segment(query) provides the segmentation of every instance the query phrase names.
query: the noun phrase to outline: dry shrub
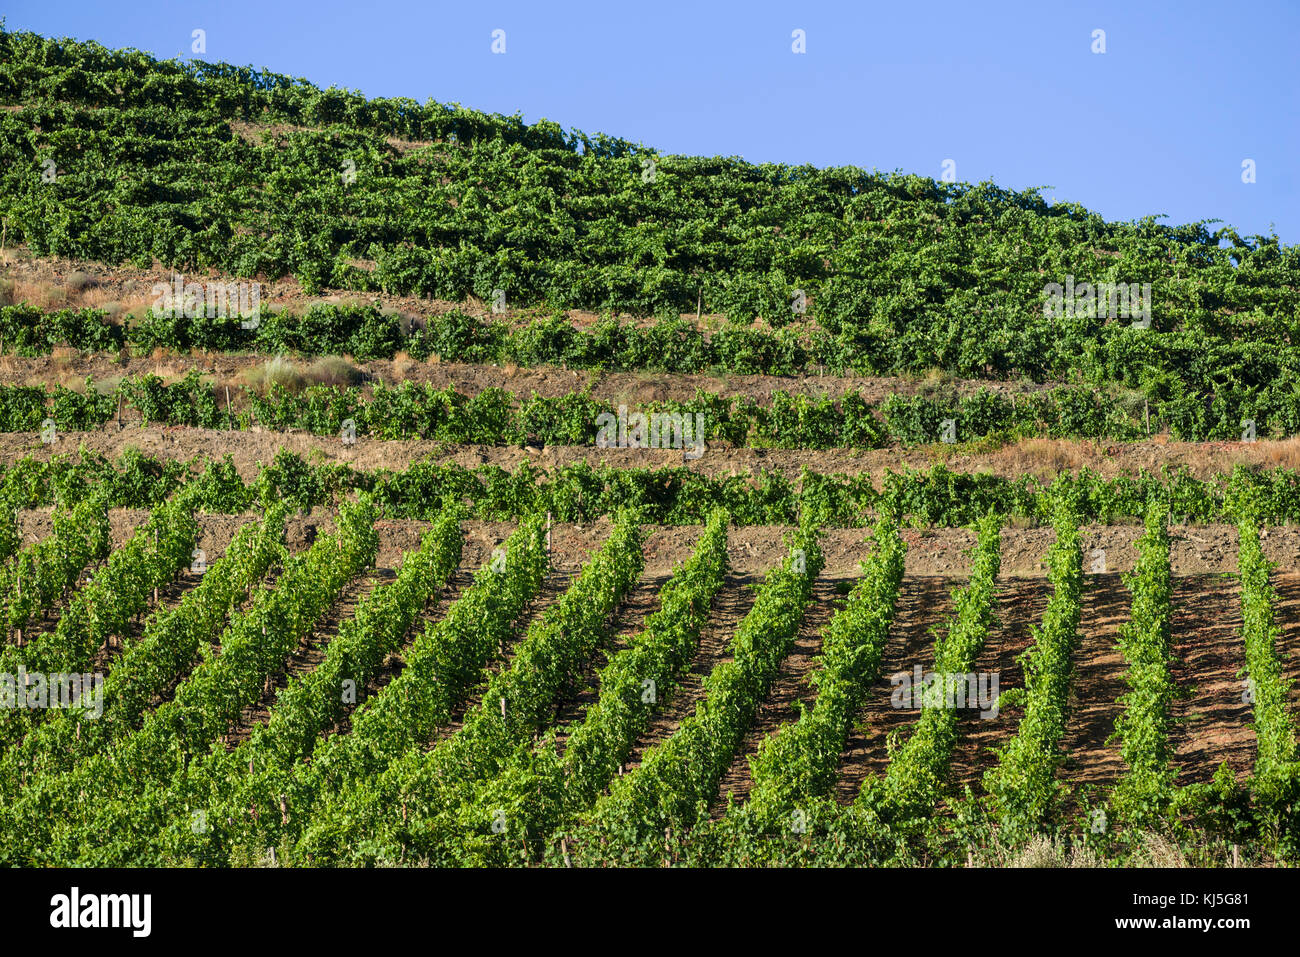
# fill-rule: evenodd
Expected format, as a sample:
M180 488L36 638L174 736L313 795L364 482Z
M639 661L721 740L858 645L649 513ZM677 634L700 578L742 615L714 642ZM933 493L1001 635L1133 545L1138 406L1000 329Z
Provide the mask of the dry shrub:
M1044 438L1029 438L1009 446L997 454L1011 472L1029 474L1042 478L1055 475L1065 471L1076 471L1091 463L1097 454L1090 443L1072 440Z
M1105 862L1097 852L1091 848L1084 846L1077 846L1071 850L1066 867L1075 868L1097 868L1105 866Z
M1261 464L1267 467L1283 467L1293 469L1300 468L1300 436L1280 440L1260 441L1257 446Z
M107 320L112 324L120 324L123 314L125 311L125 306L119 301L111 301L98 306L104 313Z
M1141 849L1133 856L1132 865L1136 867L1165 868L1184 868L1189 865L1179 845L1157 833L1149 832L1143 835Z
M357 384L362 378L361 370L344 357L328 356L316 359L303 373L308 384L316 384L332 386L348 386Z
M1019 868L1054 868L1063 866L1064 862L1061 853L1051 840L1044 836L1038 835L1029 840L1011 861L1009 866Z
M79 303L85 307L98 308L107 312L111 309L115 317L125 312L137 312L141 315L147 315L152 308L156 297L150 294L129 293L125 290L117 289L111 286L98 284L84 290L79 295Z
M951 374L942 368L930 367L920 376L919 389L924 395L947 389L955 380Z
M65 278L65 286L70 292L79 293L88 288L97 285L97 281L87 272L78 270L71 273Z
M279 355L260 365L249 367L240 376L248 387L259 394L266 395L276 384L292 391L300 391L306 384L306 380L301 370L290 360Z
M44 309L61 309L67 307L67 289L48 284L40 287L39 298L35 299Z
M1018 848L999 846L996 851L996 859L1004 866L1022 868L1095 868L1105 866L1105 862L1095 850L1082 846L1069 846L1067 841L1055 842L1043 835L1037 835Z
M410 373L418 364L405 351L399 351L395 355L392 361L392 376L395 382L401 382L405 381Z
M265 396L276 384L292 392L298 392L312 385L347 386L358 384L362 378L361 370L344 357L329 356L319 358L306 367L283 356L278 356L260 365L247 368L241 376L245 384L255 392Z

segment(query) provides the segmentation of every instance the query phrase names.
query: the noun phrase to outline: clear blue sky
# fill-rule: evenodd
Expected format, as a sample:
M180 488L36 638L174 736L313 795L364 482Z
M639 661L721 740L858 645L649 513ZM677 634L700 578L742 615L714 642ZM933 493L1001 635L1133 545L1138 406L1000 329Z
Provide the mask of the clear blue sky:
M1270 224L1286 244L1300 243L1300 1L961 3L942 0L824 3L806 2L686 3L646 0L569 3L318 0L313 3L236 0L107 3L102 0L11 0L4 12L9 27L189 58L192 29L206 30L206 59L248 64L374 95L428 98L619 136L671 153L739 155L748 160L897 169L939 177L944 159L954 159L960 181L991 180L1008 187L1052 186L1045 196L1078 202L1114 220L1166 213L1170 224L1220 218L1246 234L1269 234ZM506 30L506 54L492 54L492 30ZM793 54L791 33L805 30L807 53ZM1257 182L1242 183L1242 161L1255 160ZM1106 53L1091 52L1095 29L1105 30Z

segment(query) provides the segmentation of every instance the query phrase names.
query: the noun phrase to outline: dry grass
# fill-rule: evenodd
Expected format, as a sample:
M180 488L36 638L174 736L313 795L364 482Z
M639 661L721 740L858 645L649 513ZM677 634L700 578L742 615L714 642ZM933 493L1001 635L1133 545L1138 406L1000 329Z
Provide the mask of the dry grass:
M1007 446L992 457L1011 472L1029 474L1042 479L1049 479L1064 471L1076 471L1086 466L1094 464L1100 455L1100 451L1095 443L1085 441L1043 438L1029 438Z
M1300 436L1274 441L1261 441L1257 443L1256 448L1260 458L1260 463L1266 467L1283 467L1293 469L1300 468Z
M955 381L954 377L949 372L936 367L931 367L920 377L919 390L921 394L928 394L941 391L945 391L951 388Z
M304 375L309 385L350 386L359 383L362 377L361 371L345 357L327 356L315 360L305 371Z
M1141 848L1132 861L1132 866L1156 868L1184 868L1188 866L1187 860L1179 846L1161 835L1154 833L1147 833L1143 838Z
M65 288L46 284L39 289L39 298L32 300L38 303L43 308L49 310L63 309L68 306L68 294Z
M255 392L265 396L276 384L292 392L298 392L312 385L341 386L355 385L362 380L362 372L346 358L333 356L319 358L309 365L304 365L282 356L278 356L266 362L246 369L241 375L242 382Z
M156 299L151 293L143 294L124 294L123 290L104 285L95 285L80 291L76 297L76 304L82 307L103 309L111 312L114 318L123 316L128 313L142 318L147 316Z
M999 843L985 850L980 856L972 860L972 864L983 867L997 866L1019 868L1093 868L1105 866L1104 860L1093 850L1087 847L1071 846L1066 842L1055 842L1045 836L1040 835L1032 838L1024 845L1010 846Z
M418 366L417 362L404 351L399 351L394 356L391 367L391 375L394 382L400 383L405 381L412 370Z
M260 365L248 368L240 375L245 385L257 393L264 395L277 385L295 393L305 387L306 381L298 365L285 357L278 356Z
M87 272L78 270L68 274L65 279L65 287L70 294L75 293L79 293L93 286L97 285L97 281Z

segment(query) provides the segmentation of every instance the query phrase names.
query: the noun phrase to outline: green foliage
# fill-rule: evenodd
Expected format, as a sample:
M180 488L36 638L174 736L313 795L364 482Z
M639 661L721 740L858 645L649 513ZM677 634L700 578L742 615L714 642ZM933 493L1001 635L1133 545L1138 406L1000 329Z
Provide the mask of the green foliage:
M599 672L599 695L579 723L557 729L535 747L517 750L500 774L488 780L456 811L461 834L452 837L449 858L460 864L502 864L510 859L515 836L525 839L529 853L538 857L556 831L575 823L616 776L654 715L671 699L690 664L713 601L723 583L727 566L727 514L721 510L711 515L691 559L676 572L660 593L660 609L647 617L643 630ZM504 829L492 827L498 810L508 808ZM563 753L554 738L564 734Z
M953 593L955 610L946 634L936 641L934 671L939 679L922 692L921 714L909 739L895 750L891 746L891 759L883 780L869 780L860 793L856 803L881 815L885 820L905 822L929 816L940 798L945 795L949 766L958 735L958 715L954 703L953 684L960 690L967 676L974 674L976 662L995 620L996 580L1000 567L999 517L991 512L977 522L977 541L968 584Z
M717 665L704 681L704 695L693 715L685 719L670 738L644 752L635 771L616 779L608 795L599 800L586 820L596 835L631 833L663 835L666 828L679 829L690 827L705 817L723 776L795 640L823 562L815 527L804 526L792 537L790 557L766 576L751 610L738 627L730 643L731 658Z
M202 573L204 578L174 608L157 610L145 624L139 641L128 648L103 681L103 712L97 720L83 720L73 712L58 711L24 738L20 745L0 755L0 786L6 794L13 793L23 775L48 774L65 769L135 732L155 699L184 676L198 659L199 650L211 642L240 600L260 581L274 563L284 560L284 514L282 509L269 512L263 521L248 523L236 533L222 558Z
M1083 578L1080 536L1075 515L1068 507L1061 507L1054 523L1056 538L1048 554L1049 578L1053 591L1040 626L1033 627L1033 645L1021 658L1024 668L1023 711L1015 737L999 752L999 763L985 774L984 785L992 800L1007 836L1030 834L1048 825L1059 808L1061 786L1055 776L1064 756L1061 746L1066 727L1072 671L1072 657L1078 646Z
M31 354L64 344L86 350L223 349L349 354L361 360L407 353L453 360L695 372L711 366L737 373L923 374L936 367L967 378L1075 382L1134 390L1149 401L1157 426L1179 437L1238 438L1248 417L1265 436L1300 433L1299 254L1271 236L1243 237L1229 227L1161 225L1155 217L1115 224L1075 204L1049 204L1037 189L1022 191L857 169L746 163L736 158L665 156L623 140L436 103L375 98L230 64L162 62L137 52L0 30L0 101L17 108L0 112L0 212L12 237L37 254L264 277L296 276L310 295L327 286L459 302L505 292L507 307L544 314L479 322L457 312L410 321L364 302L315 304L301 314L261 309L255 316L159 314L117 323L94 311L60 310L46 318L28 305L0 307L0 349ZM1048 316L1046 283L1151 284L1149 329L1090 311ZM1090 404L1061 410L1042 426L1053 434L1096 429L1112 412ZM993 397L961 413L1001 419L1014 432L1024 412ZM696 310L728 317L722 329L708 330L679 317ZM577 309L602 311L608 318L580 330L561 313ZM938 406L918 412L906 429L925 428ZM616 313L658 318L654 325L608 319ZM59 176L46 184L38 171L53 160ZM654 157L658 176L645 182L643 161ZM339 174L349 159L357 174L349 183ZM257 125L242 136L231 121Z
M875 547L871 557L863 563L863 575L850 593L847 604L832 620L825 633L817 668L809 679L817 694L812 709L804 709L797 721L783 726L775 735L765 739L750 763L754 785L748 803L754 817L789 827L789 815L798 809L806 818L806 803L831 795L852 720L879 671L894 612L903 571L906 549L893 519L885 518L876 524L872 537Z
M1134 571L1124 577L1133 597L1130 618L1119 628L1119 646L1129 667L1124 678L1130 689L1121 699L1126 708L1116 721L1115 734L1126 769L1115 788L1110 802L1119 821L1139 826L1154 826L1167 814L1174 796L1172 790L1176 771L1170 767L1169 731L1172 727L1171 706L1179 691L1170 673L1171 578L1166 505L1154 500L1146 513L1145 532L1137 544L1140 556Z
M107 511L102 494L86 498L70 507L58 507L54 513L52 534L17 553L12 560L0 567L0 613L7 636L24 631L30 622L52 608L72 591L81 573L107 557L110 549L110 532Z
M1253 518L1244 515L1238 525L1243 633L1246 661L1246 698L1253 706L1257 753L1252 786L1262 804L1276 813L1287 814L1300 795L1300 770L1297 766L1296 730L1289 709L1291 682L1285 675L1278 651L1281 632L1275 620L1277 596L1270 582L1271 565L1264 556L1260 543L1259 529Z
M552 723L555 698L605 639L609 619L639 575L643 565L641 546L644 534L635 513L625 512L616 521L609 537L558 601L548 607L515 647L508 667L489 678L480 705L467 714L460 729L426 754L418 748L408 751L375 780L356 783L341 813L322 815L298 845L298 854L313 861L372 861L376 855L437 854L451 813L467 799L477 783L499 774L515 751L526 746Z

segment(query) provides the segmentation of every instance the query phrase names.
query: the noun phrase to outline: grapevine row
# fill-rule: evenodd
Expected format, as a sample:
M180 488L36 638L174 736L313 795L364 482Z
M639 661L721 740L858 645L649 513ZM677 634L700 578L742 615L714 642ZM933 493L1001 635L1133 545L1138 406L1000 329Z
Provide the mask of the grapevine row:
M299 853L315 861L333 860L343 853L365 858L377 847L427 854L436 849L445 814L469 798L476 783L498 774L513 752L551 725L557 697L596 651L606 634L608 620L641 573L643 532L635 513L622 513L609 536L568 589L531 627L515 648L509 667L490 678L480 705L467 715L460 729L426 754L410 750L372 783L352 791L345 802L318 817L299 843ZM371 841L360 840L368 832Z
M662 833L666 827L680 829L692 826L703 817L756 714L796 640L823 558L814 527L801 527L793 538L791 554L782 565L772 570L761 585L754 605L738 627L729 646L733 658L716 666L703 683L704 696L693 715L685 719L670 738L646 750L636 770L616 780L610 793L598 801L588 818L588 842L599 834L630 832L640 834Z
M977 523L977 540L968 584L954 592L955 611L947 632L936 642L934 671L938 679L922 691L921 714L909 739L894 752L882 781L868 781L859 794L857 806L875 811L888 820L904 821L929 815L944 792L952 755L959 735L956 696L964 685L969 691L968 677L974 674L975 665L995 621L996 579L1000 569L1000 534L998 517L991 512Z
M726 398L702 389L689 401L667 401L620 409L583 391L555 397L525 396L490 387L474 395L407 381L390 388L378 382L369 393L358 387L315 385L296 392L276 382L264 397L247 385L234 391L244 408L235 408L229 387L224 408L218 402L218 388L194 371L171 386L154 374L124 379L113 391L101 391L89 377L82 392L57 385L50 392L39 386L0 386L0 431L37 431L49 419L58 430L91 431L131 409L143 422L220 429L305 429L318 435L338 436L348 422L356 435L389 440L410 438L491 445L592 445L611 437L604 424L609 422L648 441L652 415L666 415L687 447L721 440L737 447L877 449L892 445L966 441L990 435L1136 439L1147 434L1141 422L1100 401L1095 390L1083 387L1059 387L1010 398L984 388L968 396L933 397L892 395L878 404L853 391L833 399L774 391L767 406L746 397ZM951 438L945 438L945 422L951 422Z
M1049 581L1053 590L1040 625L1033 628L1033 646L1023 655L1024 688L1001 695L999 708L1023 704L1024 710L1015 736L999 753L999 764L985 773L984 788L992 797L1003 827L1011 831L1036 830L1049 820L1058 805L1060 787L1055 776L1064 756L1061 747L1067 720L1072 674L1072 657L1078 647L1083 579L1081 537L1072 511L1062 507L1055 522L1056 539L1048 553Z
M1169 733L1172 727L1171 705L1178 691L1169 669L1171 659L1171 575L1166 508L1155 502L1147 512L1144 535L1136 542L1140 557L1133 571L1124 576L1132 595L1130 618L1119 628L1119 647L1128 665L1125 680L1130 690L1121 698L1125 708L1116 721L1114 738L1120 742L1120 753L1126 769L1112 792L1111 807L1122 820L1137 825L1151 825L1165 813L1171 800L1175 772L1170 766Z
M92 496L69 507L55 507L52 534L18 552L11 561L0 567L0 600L3 604L3 624L7 634L12 635L21 643L22 634L33 619L49 610L72 589L85 569L107 557L111 543L107 511L102 496Z
M1254 729L1257 746L1253 785L1264 806L1279 807L1295 800L1297 775L1297 748L1296 729L1289 710L1291 681L1285 677L1278 651L1281 632L1275 620L1276 594L1269 580L1272 567L1263 554L1258 526L1253 518L1245 517L1238 523L1243 632L1249 692L1254 714Z
M223 634L220 651L204 660L179 686L174 697L149 714L142 727L112 751L84 761L68 774L41 779L25 792L11 813L22 818L33 843L25 845L33 858L46 852L68 861L92 852L95 862L127 861L166 827L177 809L138 799L151 787L170 780L182 769L187 758L212 745L237 720L243 708L256 702L266 683L339 596L348 581L375 559L378 542L371 503L344 507L336 534L320 537L306 552L288 559L274 588L259 591L249 611L239 614ZM93 852L86 849L86 834L109 835L96 841ZM54 827L47 842L37 839Z
M246 525L234 536L223 557L207 569L200 584L188 592L176 607L157 611L147 622L139 641L129 648L104 679L102 713L96 720L83 720L70 712L58 711L0 759L0 793L11 794L21 777L65 771L80 759L109 747L136 730L152 701L187 673L200 651L220 630L237 603L284 557L284 509L274 509L261 521Z
M810 675L810 684L817 694L812 708L804 710L797 722L783 726L775 735L764 740L750 763L753 785L748 804L753 814L771 819L788 813L810 799L826 797L831 793L852 721L869 687L876 680L891 626L904 567L906 549L894 520L884 517L873 530L874 552L863 564L863 575L827 628L816 670Z
M6 645L0 656L0 674L16 675L20 666L29 675L48 675L85 672L96 652L115 636L123 636L131 620L146 609L152 593L172 580L189 562L200 531L187 499L181 496L156 509L147 521L74 596L53 630L43 633L24 646ZM0 714L0 748L11 745L47 711L43 710L5 708Z
M358 603L354 616L344 621L326 648L325 657L315 669L289 683L273 705L267 722L254 728L250 737L231 753L218 746L195 761L171 790L182 793L193 805L212 809L215 822L212 832L193 836L188 827L172 828L177 844L191 843L203 857L226 853L238 835L256 830L252 823L265 813L274 825L281 796L293 806L296 819L305 816L311 808L303 789L294 780L318 768L298 763L337 744L354 745L365 739L356 735L356 722L365 709L380 698L367 699L352 715L354 733L321 739L320 735L338 724L376 676L386 656L400 651L419 613L447 583L458 566L463 545L459 508L452 503L426 534L419 548L406 554L394 582L378 586ZM392 694L392 686L416 666L417 649L407 652L408 664L401 675L381 691L379 698Z
M153 507L188 482L195 507L207 512L238 513L283 502L298 510L333 504L360 491L372 493L388 518L432 520L448 495L466 502L470 518L508 522L536 512L552 512L558 521L584 523L626 507L641 509L644 521L670 525L703 525L713 508L726 508L736 526L796 524L801 514L823 526L861 528L887 512L914 526L958 526L972 523L989 510L1050 525L1058 499L1070 500L1081 522L1123 523L1143 514L1152 498L1165 502L1172 515L1200 523L1235 514L1242 500L1251 500L1261 523L1300 522L1300 474L1288 469L1253 470L1244 467L1200 481L1184 470L1105 478L1092 471L1062 472L1048 485L1026 475L1013 480L986 473L958 473L939 463L926 470L885 471L884 476L824 474L805 469L794 479L768 469L712 476L696 468L622 468L578 462L548 471L523 462L513 473L493 464L469 467L426 459L401 470L358 471L338 463L314 464L284 448L246 484L230 459L208 463L201 471L171 459L125 453L115 462L86 454L78 461L59 455L47 462L25 457L4 470L1 494L25 509L51 504L58 495L70 501L85 495L87 486L107 485L109 507Z
M695 652L713 600L724 581L727 565L727 515L716 511L707 524L690 559L669 580L660 593L660 608L647 617L642 631L600 671L598 698L568 731L562 750L552 736L530 749L515 752L501 773L486 781L459 811L460 833L445 850L458 864L503 864L514 835L523 836L534 854L555 831L575 822L617 775L653 716L674 693ZM510 808L502 829L492 827L499 810Z

